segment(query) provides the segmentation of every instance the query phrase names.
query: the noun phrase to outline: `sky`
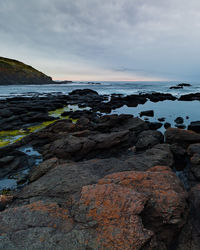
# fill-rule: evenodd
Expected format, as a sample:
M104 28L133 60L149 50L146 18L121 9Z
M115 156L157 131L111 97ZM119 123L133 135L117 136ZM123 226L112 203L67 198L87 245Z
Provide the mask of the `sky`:
M200 1L194 0L78 0L0 0L0 56L16 59L33 66L48 75L52 76L54 80L69 80L98 81L107 80L144 81L148 80L153 81L165 80L200 81L199 63L200 59Z

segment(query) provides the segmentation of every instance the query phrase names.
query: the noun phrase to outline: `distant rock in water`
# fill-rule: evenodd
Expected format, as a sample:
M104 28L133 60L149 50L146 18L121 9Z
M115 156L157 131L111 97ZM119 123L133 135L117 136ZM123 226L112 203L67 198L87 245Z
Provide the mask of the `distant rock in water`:
M2 57L0 57L0 85L24 84L45 84L54 83L54 82L51 77L48 76L30 66L23 63L19 61Z

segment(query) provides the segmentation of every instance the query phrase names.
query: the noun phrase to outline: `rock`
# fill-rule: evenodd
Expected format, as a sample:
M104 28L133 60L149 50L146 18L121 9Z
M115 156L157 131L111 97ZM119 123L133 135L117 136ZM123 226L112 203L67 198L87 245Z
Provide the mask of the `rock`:
M189 147L187 149L187 153L191 156L193 156L195 154L200 154L200 143L197 143L189 145Z
M191 167L190 167L193 174L198 181L200 180L200 154L195 154L191 157L190 161L191 159Z
M167 129L172 126L171 125L171 124L167 122L164 124L164 128Z
M185 130L174 128L168 128L165 133L166 142L170 144L176 143L184 147L185 148L189 146L190 144L200 142L200 135L190 130Z
M192 94L188 94L180 96L181 97L177 100L182 101L189 101L200 100L200 93L190 93Z
M38 179L45 174L54 167L59 164L59 160L56 158L52 158L50 159L46 161L45 161L38 166L40 167L36 166L32 168L30 173L29 174L29 181L32 182Z
M33 172L35 177L33 182L23 188L21 192L17 195L19 199L33 199L30 197L34 197L34 201L41 199L41 197L55 201L58 199L62 199L65 204L66 200L66 196L70 199L71 195L79 191L84 185L88 185L96 183L101 178L108 174L116 172L128 171L133 170L144 171L156 165L173 166L173 157L169 145L163 144L159 144L148 150L142 153L134 155L134 153L128 157L123 157L120 159L115 158L101 159L95 159L79 162L62 163L58 163L56 166L52 165L48 168L48 161L42 163L42 168L40 172L40 164L38 167L38 173L42 172L43 175L37 175ZM42 170L45 168L45 171Z
M164 122L166 118L164 117L160 117L162 118L158 118L158 121L163 122Z
M140 117L144 116L148 116L153 117L154 115L154 111L152 110L146 110L148 111L144 111L140 112Z
M183 89L183 86L172 86L168 89Z
M181 146L176 144L171 144L173 145L170 145L171 152L173 153L174 162L174 166L177 172L178 171L182 171L186 166L188 162L187 161L187 153L186 149L182 148Z
M0 249L21 249L25 248L50 249L128 249L170 249L175 238L180 231L186 220L187 212L186 194L175 174L167 167L157 166L146 172L131 171L112 174L106 176L94 185L90 179L90 185L84 185L79 191L78 195L75 194L76 189L73 189L73 193L70 200L68 191L64 185L63 191L65 191L65 200L63 204L61 203L40 200L29 204L7 209L0 213L0 230L1 236ZM84 178L80 171L79 179L83 185ZM74 182L74 188L80 183ZM57 186L58 185L54 185L53 194ZM65 175L59 180L62 182ZM49 171L55 171L56 167ZM38 184L36 188L42 188ZM56 181L50 178L49 181ZM69 179L68 184L72 185ZM62 183L56 182L59 186ZM71 169L76 171L73 166ZM37 181L30 184L34 185Z
M143 131L144 130L148 129L148 125L142 120L138 118L135 118L131 115L107 115L100 117L96 124L95 123L94 129L98 131L104 132L115 132L119 131L128 130L136 133L137 134Z
M6 118L7 118L13 115L13 114L9 109L5 108L6 109L0 109L0 116Z
M168 94L156 92L156 93L147 94L143 94L142 96L147 98L151 101L153 102L157 102L167 100L174 100L178 99L174 96L170 94Z
M149 148L150 148L155 145L160 143L164 142L164 137L162 133L158 131L147 130L142 132L141 132L137 138L136 147L137 150L143 150Z
M185 87L189 87L193 85L186 83L181 83L176 86L178 86Z
M131 146L135 142L136 138L134 133L127 130L119 132L113 132L108 134L104 133L96 133L92 134L87 137L76 136L76 134L67 135L63 138L56 140L50 144L49 144L44 147L44 151L43 155L45 159L47 159L55 156L58 158L63 159L74 160L89 159L93 157L101 157L105 158L113 155L119 151L123 151L123 148L127 148Z
M200 206L200 186L198 183L196 186L192 188L188 196L189 198L189 207L190 207L189 211L190 211L188 220L180 234L176 245L176 249L179 250L186 250L190 249L192 250L196 250L200 249L200 243L199 239L200 231L200 218L199 214Z
M124 98L122 99L125 100L125 104L129 107L135 107L139 105L137 104L144 104L147 100L147 98L142 96L143 95L129 95Z
M187 127L183 124L175 124L175 128L176 127L180 129L185 129Z
M76 221L83 223L95 223L95 237L99 247L103 249L140 249L145 243L146 249L154 249L161 245L167 249L171 246L175 237L180 231L186 220L187 214L186 192L181 186L179 181L175 175L169 168L163 167L155 167L146 172L125 172L109 175L100 180L97 185L86 186L82 188L79 204L79 208L74 212Z
M191 161L191 165L190 168L193 174L197 180L200 180L200 143L195 143L197 144L192 144L188 147L187 151L190 156L191 156L190 161Z
M68 94L70 95L91 95L98 96L98 93L96 91L89 89L75 89L77 90L73 90L73 91Z
M181 117L178 117L173 121L178 124L182 124L184 121L185 120Z
M149 129L154 130L156 130L162 127L162 123L156 122L149 122L148 125L149 125Z
M195 122L191 122L189 126L188 124L188 130L190 130L194 131L198 133L200 133L200 121L193 121Z
M0 211L4 210L8 204L12 202L13 198L13 196L9 195L0 195Z
M1 238L0 245L0 249L17 249L15 250L24 249L67 249L70 243L70 249L82 249L76 247L76 242L73 241L73 237L70 233L73 227L73 220L69 216L69 211L64 208L60 208L57 204L53 203L49 204L45 204L45 203L42 201L28 205L19 207L5 210L0 215L1 224L0 227Z

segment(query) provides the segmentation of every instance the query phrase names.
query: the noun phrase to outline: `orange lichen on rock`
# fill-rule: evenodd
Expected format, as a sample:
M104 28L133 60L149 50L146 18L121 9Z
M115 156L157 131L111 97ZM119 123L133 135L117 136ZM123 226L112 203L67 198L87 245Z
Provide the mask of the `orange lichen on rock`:
M82 188L80 203L81 212L85 211L88 222L96 222L96 239L101 249L140 249L144 245L151 249L157 244L164 243L167 248L173 240L174 234L184 225L187 213L186 194L180 182L174 173L167 167L157 166L146 172L129 171L116 173L106 176L95 185L86 186Z
M144 228L142 221L139 215L144 208L147 198L142 194L140 194L129 188L125 187L121 187L117 185L113 184L106 184L104 185L97 185L85 186L82 190L81 205L85 205L87 208L87 221L94 220L98 223L97 232L97 241L101 249L138 249L144 245L148 241L152 238L154 234L150 231Z

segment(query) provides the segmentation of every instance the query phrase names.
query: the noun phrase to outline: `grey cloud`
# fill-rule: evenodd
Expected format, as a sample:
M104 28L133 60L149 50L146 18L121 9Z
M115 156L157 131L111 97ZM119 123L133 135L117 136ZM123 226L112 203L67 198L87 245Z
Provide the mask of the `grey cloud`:
M37 54L38 62L35 58L35 64L42 65L49 73L50 65L56 60L55 72L51 75L57 75L56 70L58 62L67 66L71 63L76 62L76 73L80 68L80 73L85 65L92 70L95 67L101 69L102 73L104 69L113 70L113 75L117 72L129 73L130 77L136 73L145 76L163 78L192 80L198 78L198 72L197 65L200 52L199 48L200 36L199 32L200 16L199 17L200 3L196 0L187 1L185 0L170 0L166 1L154 0L79 0L17 0L19 1L11 0L7 1L1 1L0 16L0 52L4 57L8 51L10 57L22 58L22 54L25 53L30 62L33 56ZM66 68L66 79L69 72ZM126 69L124 70L114 70L116 69Z

